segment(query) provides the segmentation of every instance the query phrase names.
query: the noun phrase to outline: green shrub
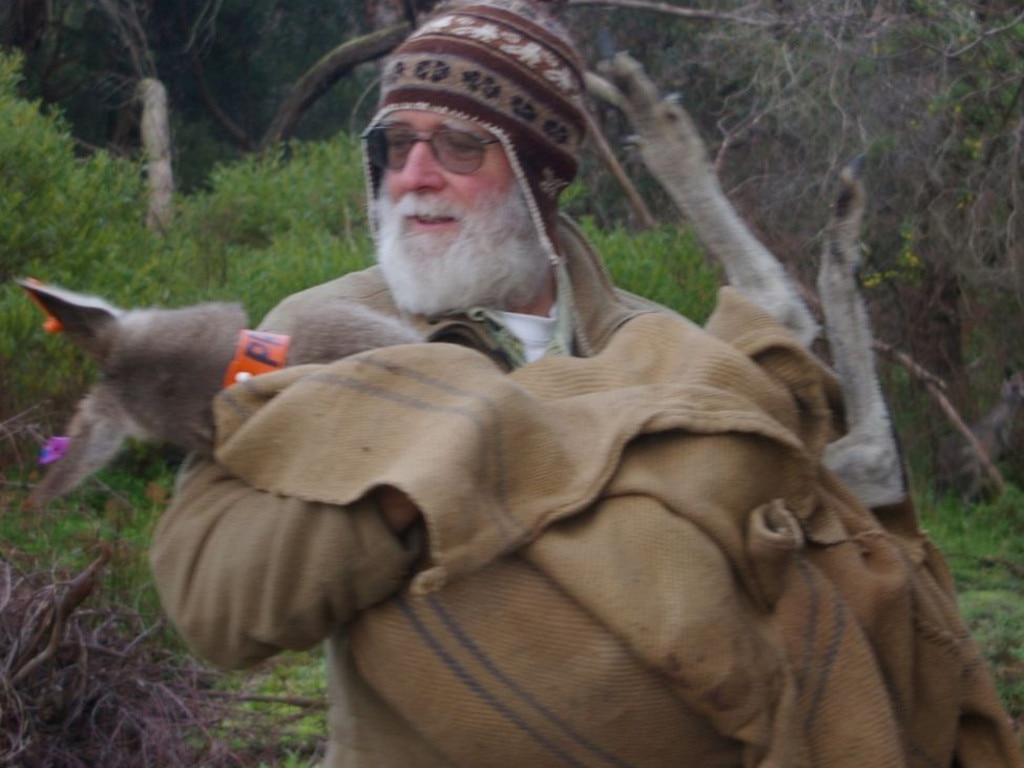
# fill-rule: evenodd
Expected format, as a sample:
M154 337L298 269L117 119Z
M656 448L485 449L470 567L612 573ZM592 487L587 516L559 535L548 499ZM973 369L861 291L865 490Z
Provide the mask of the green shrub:
M144 213L137 164L98 152L84 159L75 156L73 140L60 116L43 114L39 107L18 97L20 59L0 54L0 222L0 337L0 420L24 411L32 404L45 399L66 404L68 391L79 391L87 371L76 358L39 331L41 317L10 280L16 276L37 276L52 282L92 290L105 286L129 286L154 256L157 243L141 223Z
M0 280L5 282L13 276L43 269L80 281L87 280L112 282L118 275L105 272L126 256L153 245L145 229L140 226L144 211L137 163L116 159L104 152L97 152L84 159L76 157L72 138L61 116L44 114L37 103L26 102L17 96L20 59L0 54L0 221Z
M583 228L608 268L615 283L625 289L671 308L700 324L710 315L721 282L716 269L710 266L696 237L689 229L673 226L664 226L644 232L633 232L622 229L602 231L589 219L583 221Z
M259 318L285 295L368 264L371 259L371 242L366 225L364 184L357 140L344 134L326 142L288 144L287 159L274 155L252 157L214 170L209 189L180 201L174 235L174 248L194 279L190 299L215 297L237 299L247 306L252 318Z

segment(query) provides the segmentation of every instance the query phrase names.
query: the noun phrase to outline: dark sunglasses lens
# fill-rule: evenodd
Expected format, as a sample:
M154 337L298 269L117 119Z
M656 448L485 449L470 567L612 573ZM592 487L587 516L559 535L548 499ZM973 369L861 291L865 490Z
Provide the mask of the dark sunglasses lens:
M451 129L446 129L436 132L432 142L439 161L445 168L452 172L462 174L474 172L481 166L486 145L484 141L472 134L462 131Z
M388 143L385 129L377 126L366 133L366 140L367 154L370 161L374 166L383 170L388 169Z
M468 132L452 129L439 129L428 138L421 137L406 127L377 126L366 133L367 156L374 166L383 170L400 171L405 165L414 144L420 141L428 141L434 156L443 168L453 173L464 174L475 172L481 166L486 146L488 142Z

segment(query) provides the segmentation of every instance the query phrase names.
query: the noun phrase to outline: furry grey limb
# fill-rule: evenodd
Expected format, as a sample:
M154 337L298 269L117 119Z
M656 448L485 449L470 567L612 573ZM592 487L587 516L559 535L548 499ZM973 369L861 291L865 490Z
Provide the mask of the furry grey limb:
M622 99L611 99L626 112L635 131L643 160L693 226L706 248L724 267L728 282L788 327L804 346L809 346L818 334L818 324L782 264L753 236L723 192L708 157L707 149L692 119L676 100L662 98L638 62L625 53L619 53L601 69L611 82L607 87L619 91Z
M863 158L856 158L840 175L840 190L828 229L818 277L818 289L825 321L826 334L843 393L848 431L844 436L826 447L825 464L868 506L875 507L899 502L906 498L907 486L903 462L877 373L870 320L859 286L860 253L858 244L866 197L862 180Z
M803 346L809 346L819 334L818 324L780 261L754 237L723 193L698 130L689 115L675 99L661 97L639 63L622 52L602 67L610 82L588 82L588 88L624 110L636 131L642 159L691 223L712 256L722 263L727 281L787 326ZM826 449L825 462L866 505L877 506L902 501L907 492L902 460L875 368L870 324L857 281L857 242L864 206L859 159L847 169L835 214L829 228L829 241L819 282L828 338L842 385L850 432Z

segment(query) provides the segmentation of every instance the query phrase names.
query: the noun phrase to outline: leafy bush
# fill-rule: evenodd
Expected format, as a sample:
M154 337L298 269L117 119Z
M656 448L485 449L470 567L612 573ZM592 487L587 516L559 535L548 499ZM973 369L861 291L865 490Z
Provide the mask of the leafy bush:
M18 98L19 58L0 55L0 222L0 327L0 419L22 411L44 393L51 393L58 403L67 389L80 390L85 371L77 358L57 351L57 346L39 332L39 317L10 279L21 274L88 289L102 285L128 286L154 257L158 243L141 224L143 212L137 164L98 152L83 160L75 156L73 141L59 115L43 115L38 105Z
M644 232L632 232L621 229L599 231L591 220L584 220L583 227L607 266L616 284L627 290L672 308L698 323L702 323L712 310L721 281L717 271L708 261L694 234L690 230L672 226L664 226Z
M102 273L126 255L153 246L145 230L139 226L143 213L137 165L98 151L85 159L76 157L72 138L61 116L44 114L38 105L18 98L20 59L0 54L0 219L5 223L0 233L0 280L5 281L14 275L42 269L80 280L99 277L110 281L111 275Z
M242 301L254 319L260 317L287 294L370 264L371 240L366 226L364 183L357 140L344 134L328 142L292 143L286 147L286 156L256 156L214 169L209 189L180 200L172 247L193 278L188 300L217 297Z

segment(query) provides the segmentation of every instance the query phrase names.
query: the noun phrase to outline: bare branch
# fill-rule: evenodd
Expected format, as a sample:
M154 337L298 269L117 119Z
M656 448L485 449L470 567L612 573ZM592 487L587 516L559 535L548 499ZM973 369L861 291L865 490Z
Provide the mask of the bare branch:
M216 21L224 0L209 0L200 10L188 33L187 41L185 46L186 50L193 50L200 48L215 36Z
M402 23L347 42L335 48L313 65L299 80L271 123L259 145L264 149L292 135L302 119L315 102L349 71L357 65L385 55L405 39L411 29L409 23Z
M948 58L956 58L963 55L979 45L989 38L1013 29L1024 20L1024 10L1012 20L1003 26L990 29L983 30L974 40L958 49L953 51L946 50L944 55Z
M67 584L67 590L60 597L54 597L46 612L50 614L49 620L38 628L49 632L50 638L46 646L36 655L12 669L11 683L16 684L25 677L34 669L52 657L63 637L68 618L94 590L98 582L102 568L110 558L110 550L104 550L96 560Z
M155 74L144 25L139 17L137 4L118 0L99 0L99 4L117 31L118 37L127 51L132 63L132 70L137 78L141 79Z
M883 342L876 340L873 345L876 350L903 367L916 379L924 384L927 390L936 401L949 421L977 457L986 475L998 495L1006 488L1002 475L990 459L970 428L945 394L945 386L941 379L925 369L908 355Z
M234 139L238 145L247 150L253 149L252 141L244 129L234 122L230 116L221 109L214 99L207 82L205 74L205 69L200 53L197 49L191 48L191 61L203 101L212 115Z
M226 691L211 690L206 693L212 698L221 698L236 702L250 702L280 704L301 708L312 709L327 709L327 702L323 699L317 699L304 697L282 696L259 694L251 694Z
M760 18L742 13L731 13L681 7L667 3L653 2L649 0L568 0L568 6L595 5L610 6L628 9L648 11L672 15L694 20L714 22L730 22L760 27L767 27L773 25L775 21L768 18ZM757 8L757 3L746 7L751 11Z
M141 133L147 161L147 178L150 196L146 219L147 226L156 231L166 232L169 227L173 211L171 206L174 184L171 163L170 137L166 90L160 81L147 77L139 83L135 94L142 103Z

